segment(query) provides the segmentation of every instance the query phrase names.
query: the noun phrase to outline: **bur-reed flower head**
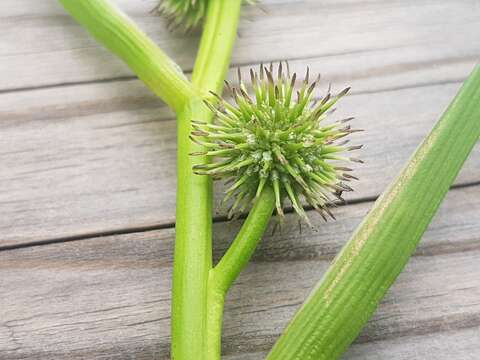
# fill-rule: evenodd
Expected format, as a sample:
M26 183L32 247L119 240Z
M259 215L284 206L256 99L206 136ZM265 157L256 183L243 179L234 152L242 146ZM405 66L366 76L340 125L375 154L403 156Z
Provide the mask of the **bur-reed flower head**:
M246 210L267 185L275 192L276 213L283 216L285 204L289 201L296 212L305 222L310 223L302 204L309 204L326 220L327 216L334 217L329 208L343 193L354 190L345 183L357 178L342 163L363 161L343 154L361 148L361 145L350 146L346 137L356 131L348 124L351 118L330 122L326 120L337 101L348 93L349 87L334 95L329 90L323 98L315 98L315 90L320 80L320 76L311 82L308 68L304 79L297 87L297 76L281 63L276 70L261 65L258 73L250 69L251 95L248 91L239 71L239 87L233 87L226 81L227 88L234 97L231 103L212 93L215 100L206 101L206 105L215 113L213 124L193 121L192 140L204 146L206 150L191 155L209 155L213 162L194 166L194 173L202 175L211 175L215 179L225 179L230 186L226 191L225 201L232 199L233 203L229 212L229 216Z
M162 0L157 8L158 12L166 17L170 22L170 28L180 28L187 32L200 26L206 14L208 5L208 0ZM253 4L256 0L244 0L244 3Z
M205 15L207 8L208 0L162 0L157 9L164 16L169 19L171 28L180 27L187 31L197 27L201 22Z

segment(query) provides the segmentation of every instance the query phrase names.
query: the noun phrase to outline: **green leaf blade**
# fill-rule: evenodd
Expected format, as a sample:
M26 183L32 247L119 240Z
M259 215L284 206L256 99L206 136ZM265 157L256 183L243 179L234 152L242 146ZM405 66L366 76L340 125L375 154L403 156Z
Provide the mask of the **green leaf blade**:
M430 134L419 147L400 174L379 199L338 256L317 287L297 313L268 356L268 360L283 359L330 360L339 358L357 336L408 261L423 234L466 159L480 136L480 68L478 64L461 90Z

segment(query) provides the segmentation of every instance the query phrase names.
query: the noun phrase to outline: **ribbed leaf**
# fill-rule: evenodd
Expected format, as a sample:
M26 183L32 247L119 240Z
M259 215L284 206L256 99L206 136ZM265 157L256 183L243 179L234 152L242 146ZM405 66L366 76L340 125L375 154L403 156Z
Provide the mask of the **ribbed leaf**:
M400 174L379 199L338 256L319 284L295 316L268 356L268 360L287 360L300 359L331 360L339 358L359 333L409 259L449 188L480 135L480 65L473 72L440 120L414 154Z

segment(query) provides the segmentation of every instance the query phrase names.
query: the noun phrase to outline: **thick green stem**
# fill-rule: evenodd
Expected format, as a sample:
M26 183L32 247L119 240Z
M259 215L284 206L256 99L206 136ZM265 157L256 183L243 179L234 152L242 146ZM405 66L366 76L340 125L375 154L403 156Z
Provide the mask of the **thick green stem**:
M212 217L212 189L210 177L193 174L192 167L196 164L206 162L206 158L199 156L191 156L190 153L202 150L200 146L190 140L188 136L191 130L190 122L192 118L204 121L210 119L211 114L200 99L192 100L178 116L177 206L176 215L176 238L175 245L172 302L172 358L176 360L186 360L193 359L206 360L204 349L205 342L207 310L207 284L209 271L212 267Z
M191 120L211 122L213 115L202 102L201 98L193 98L178 115L178 175L176 229L172 308L172 357L176 360L212 360L207 353L209 333L207 319L210 315L208 303L218 303L210 298L213 294L207 292L208 277L212 267L211 258L212 237L211 233L212 217L212 186L210 177L193 174L192 167L196 164L205 164L208 158L198 156L194 157L188 154L205 150L190 140ZM214 91L220 94L222 85L229 64L239 18L241 0L210 0L205 26L193 75L193 81L196 88L203 92Z
M208 318L207 327L208 331L207 344L208 360L216 360L221 358L221 335L224 299L228 290L243 269L248 263L265 231L268 225L275 206L275 196L273 191L270 187L266 187L259 196L236 237L218 264L210 272L208 287Z
M66 10L101 43L125 62L151 90L161 98L172 108L177 111L181 110L188 100L194 96L196 92L179 67L160 49L122 12L107 0L59 0Z
M242 0L210 0L208 6L204 29L192 76L192 81L195 86L205 92L212 91L219 93L222 91L224 79L228 70L232 51L237 34L237 29L240 16L240 11Z
M441 119L417 150L401 173L380 198L336 259L319 284L295 316L268 356L268 360L281 360L308 359L329 360L338 359L358 334L407 262L465 160L480 136L480 67L477 66Z

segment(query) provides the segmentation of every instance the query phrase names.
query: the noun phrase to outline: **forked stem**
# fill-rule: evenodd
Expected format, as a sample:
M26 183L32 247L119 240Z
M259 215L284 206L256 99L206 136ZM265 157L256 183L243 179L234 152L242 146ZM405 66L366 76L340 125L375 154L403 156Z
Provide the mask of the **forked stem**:
M209 312L213 303L220 303L212 299L213 293L208 291L209 276L212 265L211 255L212 251L212 182L210 177L193 174L192 168L197 164L205 164L209 160L204 156L190 156L191 153L205 151L204 147L190 140L190 135L192 130L191 121L195 120L210 123L214 114L204 105L201 98L192 98L178 115L178 183L177 192L176 233L173 284L172 311L172 357L176 360L214 360L209 351L209 337L220 339L221 324L219 329L209 329L209 316L222 317L218 312ZM211 91L220 93L223 87L223 81L227 72L234 43L240 14L241 0L210 0L199 50L192 78L195 87L204 93Z
M66 10L101 43L124 61L152 91L161 98L176 112L178 121L178 172L176 226L176 234L172 298L172 358L176 360L218 360L221 355L221 335L224 298L233 282L248 262L264 232L271 217L275 203L273 190L267 186L260 195L233 243L217 266L212 269L212 180L207 176L195 175L192 170L194 165L208 163L208 158L200 156L192 157L191 153L206 151L202 146L190 140L192 120L211 122L214 114L203 103L204 97L210 90L220 95L229 65L238 25L242 0L209 0L205 23L199 50L192 77L192 84L188 81L178 66L159 48L119 9L106 0L59 0Z

